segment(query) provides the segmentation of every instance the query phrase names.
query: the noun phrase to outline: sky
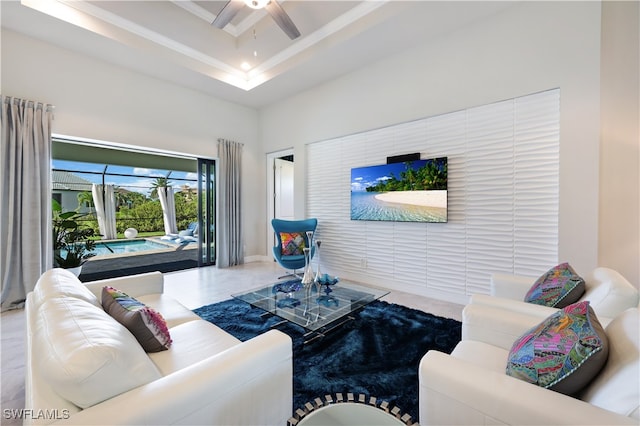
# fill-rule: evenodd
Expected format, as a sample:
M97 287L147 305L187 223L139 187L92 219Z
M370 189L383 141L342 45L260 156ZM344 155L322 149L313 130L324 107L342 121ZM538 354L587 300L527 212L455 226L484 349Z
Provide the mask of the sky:
M151 183L158 177L165 177L169 171L165 170L139 168L124 166L108 165L107 173L111 173L149 176L146 178L139 176L118 176L106 175L105 180L105 184L112 184L125 189L149 195ZM102 173L105 167L104 164L87 163L59 160L53 160L53 169L72 170L77 170L85 172L97 172L97 174L76 172L75 175L90 182L102 184ZM184 184L188 184L192 188L196 188L197 184L196 180L197 174L192 172L172 171L169 177L169 181L177 192ZM182 179L190 179L191 181L180 180Z

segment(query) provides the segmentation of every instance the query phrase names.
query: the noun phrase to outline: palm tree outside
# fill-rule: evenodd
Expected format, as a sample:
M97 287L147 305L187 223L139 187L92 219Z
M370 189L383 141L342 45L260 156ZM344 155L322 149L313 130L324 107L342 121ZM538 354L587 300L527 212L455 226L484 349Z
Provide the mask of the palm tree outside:
M89 208L89 212L87 212L91 214L94 213L95 204L94 204L93 200L93 196L91 192L92 191L83 191L77 194L77 196L79 205L78 208L86 207Z
M150 197L154 199L158 199L158 188L171 186L172 184L167 177L156 177L152 183L151 184Z

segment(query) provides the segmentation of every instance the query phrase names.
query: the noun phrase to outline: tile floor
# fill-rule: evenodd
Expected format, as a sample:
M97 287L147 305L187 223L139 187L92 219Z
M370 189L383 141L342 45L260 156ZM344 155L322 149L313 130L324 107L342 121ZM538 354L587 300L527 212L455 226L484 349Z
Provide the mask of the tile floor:
M193 269L165 274L165 293L169 294L191 309L228 299L231 294L262 286L266 283L275 281L284 271L274 262L255 262L235 267L223 269L212 267ZM0 320L1 383L0 381L2 417L0 423L4 425L22 424L18 421L5 418L5 409L18 409L24 407L25 323L24 310L1 313ZM460 320L463 306L397 291L393 291L382 299L391 302L432 313L437 315Z

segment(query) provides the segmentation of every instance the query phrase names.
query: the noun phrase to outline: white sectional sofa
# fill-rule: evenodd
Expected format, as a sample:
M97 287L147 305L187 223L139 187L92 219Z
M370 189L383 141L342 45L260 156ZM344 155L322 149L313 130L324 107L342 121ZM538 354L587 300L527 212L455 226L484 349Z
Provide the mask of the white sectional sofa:
M539 312L520 312L489 305L469 304L463 310L463 338L450 355L431 350L422 358L419 368L419 418L422 425L634 425L638 425L640 421L640 314L637 308L631 308L603 322L609 345L608 358L602 370L578 395L570 396L506 375L509 350L520 336L543 319Z
M587 299L600 319L610 319L616 316L621 312L629 308L638 306L640 302L640 295L637 289L615 270L604 267L597 267L584 277L585 283L585 293L579 298L580 302ZM524 296L538 278L515 275L495 273L491 275L490 290L490 295L476 294L471 296L470 304L485 305L518 312L528 313L544 317L554 312L556 308L548 307L524 302Z
M214 325L201 319L174 299L163 293L163 275L158 272L92 282L84 285L74 275L63 269L52 269L42 275L33 292L28 294L26 303L27 339L25 424L58 424L161 425L165 424L252 425L284 425L292 412L292 341L286 334L273 330L243 343ZM103 310L100 301L102 288L108 285L122 291L160 312L165 319L173 342L168 350L147 354L132 334Z

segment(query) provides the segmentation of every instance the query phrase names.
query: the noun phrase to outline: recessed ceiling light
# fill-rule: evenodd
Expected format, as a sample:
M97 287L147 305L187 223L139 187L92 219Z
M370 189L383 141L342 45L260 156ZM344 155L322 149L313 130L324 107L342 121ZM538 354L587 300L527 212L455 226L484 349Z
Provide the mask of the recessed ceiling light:
M247 62L243 62L241 65L241 68L246 71L250 70L251 69L251 65Z
M265 7L269 2L271 0L245 0L245 4L251 8L256 9L261 9Z

